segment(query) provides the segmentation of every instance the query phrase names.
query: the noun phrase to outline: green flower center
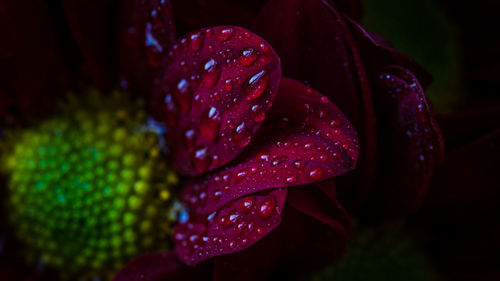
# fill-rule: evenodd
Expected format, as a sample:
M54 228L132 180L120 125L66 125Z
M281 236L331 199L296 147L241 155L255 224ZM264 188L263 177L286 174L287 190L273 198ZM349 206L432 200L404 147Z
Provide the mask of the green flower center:
M94 93L85 105L75 100L66 105L67 112L61 116L44 122L35 128L12 134L10 138L11 149L4 162L4 170L8 173L9 215L19 239L27 245L28 255L33 263L39 259L47 265L59 268L68 279L74 276L98 277L107 279L134 256L155 249L169 249L170 226L174 219L168 214L171 203L171 193L178 180L175 174L168 169L160 152L158 135L144 127L146 116L139 105L126 103L117 92L112 98L100 98Z

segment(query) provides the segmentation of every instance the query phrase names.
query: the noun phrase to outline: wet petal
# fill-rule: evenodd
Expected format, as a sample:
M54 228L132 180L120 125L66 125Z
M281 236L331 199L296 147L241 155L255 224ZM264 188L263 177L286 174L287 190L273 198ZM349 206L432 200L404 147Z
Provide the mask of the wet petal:
M421 86L413 74L408 70L398 66L392 66L381 71L375 84L376 89L374 92L377 109L379 128L381 158L380 159L380 168L384 173L379 174L377 186L382 187L376 190L371 198L372 202L380 213L385 213L390 216L399 216L416 210L419 206L427 191L433 171L443 158L444 145L440 129L435 120L430 107L425 97Z
M98 1L91 4L87 1L79 0L62 0L61 4L70 27L74 39L83 55L89 73L96 87L101 88L108 88L112 87L115 80L115 66L116 58L114 54L115 47L114 43L115 33L113 20L116 18L116 7L114 2L108 0Z
M358 167L355 172L350 175L338 186L348 192L353 192L351 197L366 196L372 185L376 170L377 145L375 117L369 82L364 68L366 65L361 59L358 46L353 39L343 16L338 13L327 0L271 0L262 10L254 25L254 30L270 42L281 57L284 75L307 83L325 95L343 111L359 134L360 145L363 149L360 155Z
M212 257L237 252L242 250L252 245L264 237L277 226L281 221L281 216L287 193L287 189L275 189L273 190L240 198L226 205L220 209L208 215L191 211L189 221L179 224L174 230L174 239L176 246L176 251L180 259L189 265L193 265Z
M118 25L119 37L118 48L120 73L126 81L128 86L133 92L138 93L146 98L150 97L153 85L153 81L157 78L163 66L162 62L166 56L169 47L175 39L175 32L172 15L170 1L152 0L154 1L128 0L122 2L122 8Z
M172 150L174 166L180 173L187 175L197 175L224 165L235 157L247 146L267 115L278 89L281 73L279 58L265 41L256 35L240 27L228 26L200 29L178 40L172 47L163 78L155 91L152 104L159 119L166 119L170 126L168 135Z
M279 92L269 118L257 135L254 142L245 153L235 160L236 163L203 178L192 182L185 187L182 194L182 198L188 205L192 209L199 213L208 214L216 210L225 204L237 198L267 189L300 185L324 180L347 172L355 167L359 149L355 132L342 112L324 96L299 82L285 77L281 83Z
M282 223L272 232L258 243L244 251L219 257L215 261L214 280L292 280L301 274L306 274L310 271L319 269L340 257L344 252L351 235L351 224L349 218L344 209L337 204L333 204L314 186L305 186L289 189L289 194L294 194L287 199L287 203L283 212Z
M115 281L134 281L139 280L158 281L167 280L172 281L179 280L188 280L192 281L197 280L206 280L210 273L205 266L200 266L195 269L189 267L180 261L178 259L174 252L160 252L156 253L151 253L140 256L136 258L128 264L116 274L112 280Z
M31 118L35 119L50 113L55 104L54 100L59 96L65 93L72 77L72 71L66 56L71 50L59 36L64 34L54 27L59 23L61 15L49 5L41 0L27 6L21 2L15 1L3 1L0 5L0 32L2 39L0 47L0 124L9 125L25 122Z

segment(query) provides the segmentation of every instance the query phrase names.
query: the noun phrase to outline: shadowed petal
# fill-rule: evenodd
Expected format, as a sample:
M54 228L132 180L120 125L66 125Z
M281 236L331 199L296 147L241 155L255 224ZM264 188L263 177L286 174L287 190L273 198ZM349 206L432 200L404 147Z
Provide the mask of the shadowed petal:
M0 47L0 124L9 125L25 122L31 118L36 118L50 113L55 104L54 100L67 90L72 73L66 55L70 52L59 37L61 30L55 28L59 23L60 18L57 9L42 1L38 1L27 5L19 1L11 0L0 3L0 32L2 40Z
M119 271L112 280L115 281L136 281L140 280L157 281L162 281L166 280L173 281L188 280L192 281L199 280L205 280L210 276L210 272L206 266L200 266L195 269L187 266L183 263L179 261L174 252L160 252L156 253L151 253L140 256L136 258Z
M324 96L299 82L285 77L281 83L277 99L268 119L260 130L251 146L239 158L235 159L236 163L203 178L192 182L185 187L181 195L183 200L192 209L199 213L208 214L216 210L225 204L237 198L267 189L289 186L302 185L327 179L347 172L354 168L358 155L359 148L355 132L347 119L337 107Z
M172 149L174 167L183 175L197 175L224 165L235 157L247 146L267 115L278 89L281 73L279 58L264 40L243 28L230 26L223 26L199 30L189 34L175 43L172 47L163 78L155 91L152 104L159 119L166 119L170 126L168 135Z
M281 221L281 216L287 193L287 189L275 189L273 190L240 198L227 204L217 211L207 215L195 212L191 212L189 220L187 222L179 224L174 230L174 239L176 246L176 251L180 259L189 265L193 265L212 257L237 252L242 250L252 245L264 237L277 226Z
M406 69L398 66L390 66L379 73L375 86L374 96L377 107L377 112L380 135L379 143L381 155L379 168L384 172L379 174L378 183L379 188L373 194L372 202L377 210L390 216L399 216L416 210L419 206L426 193L434 168L442 161L444 150L444 144L440 129L436 122L419 83L413 74Z
M271 43L281 58L284 75L307 83L325 95L343 111L357 131L360 140L361 152L358 167L355 172L343 178L337 186L345 193L353 191L352 197L365 197L372 186L375 174L377 147L375 117L370 87L358 49L342 16L333 7L327 0L270 0L262 10L254 25L254 30ZM357 187L354 192L353 186Z
M118 46L120 71L128 83L128 87L135 93L139 94L147 99L150 97L154 81L158 76L163 68L162 62L166 56L169 47L175 39L175 32L172 15L170 1L153 0L153 1L132 0L122 1L122 10L120 16L118 28L119 34L119 44Z
M81 0L62 0L61 2L73 36L84 57L89 73L96 87L103 89L107 89L111 87L116 78L114 74L116 58L114 55L114 41L115 43L114 28L115 18L117 15L114 1L106 0L92 2Z

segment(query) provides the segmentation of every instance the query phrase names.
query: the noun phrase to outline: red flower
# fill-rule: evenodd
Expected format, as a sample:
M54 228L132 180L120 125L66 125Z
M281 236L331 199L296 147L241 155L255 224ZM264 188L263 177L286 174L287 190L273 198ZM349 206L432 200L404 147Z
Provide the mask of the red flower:
M115 280L136 280L142 275L152 279L184 275L188 270L174 259L194 265L213 257L217 257L197 267L200 276L213 275L214 279L250 279L272 278L279 266L288 266L286 272L278 271L282 279L285 274L295 275L294 267L303 273L306 267L323 265L341 254L350 232L349 220L337 197L355 213L371 191L379 194L365 206L385 204L368 210L381 210L376 216L399 216L415 210L426 192L432 171L442 156L442 138L415 73L428 80L427 75L407 57L382 43L381 38L364 30L348 17L338 12L330 2L317 0L288 1L274 0L260 6L244 7L241 18L220 10L221 5L209 5L202 0L185 5L179 3L178 16L183 27L235 22L248 27L254 32L235 26L218 26L194 31L175 42L166 58L167 66L152 101L156 115L167 120L171 127L168 135L172 145L173 163L181 174L197 177L183 187L182 199L190 210L188 219L177 226L174 235L177 257L170 254L149 254L137 259L118 274ZM361 139L360 167L337 183L324 180L349 171L357 159L357 144L350 124L328 99L339 105L359 131ZM228 11L239 11L242 7L229 1L220 1ZM283 68L283 75L307 82L311 87L281 76L280 61Z

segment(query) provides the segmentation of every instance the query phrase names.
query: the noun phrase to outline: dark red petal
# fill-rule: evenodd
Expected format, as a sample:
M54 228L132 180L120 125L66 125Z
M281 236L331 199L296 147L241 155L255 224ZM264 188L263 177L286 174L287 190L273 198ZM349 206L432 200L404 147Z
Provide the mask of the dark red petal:
M416 210L426 194L433 171L443 158L444 145L440 129L436 122L419 83L413 74L406 69L398 66L391 66L379 73L375 86L374 96L377 106L377 112L380 135L379 141L381 154L379 162L381 171L376 185L381 188L376 189L371 200L378 212L391 216L400 216Z
M169 47L175 39L175 32L172 15L170 1L156 0L151 1L133 0L122 1L122 10L120 16L118 28L119 34L119 45L118 45L120 73L126 81L128 86L133 92L138 93L146 98L150 97L154 81L159 75L163 65L162 63L168 51Z
M234 25L249 28L261 7L265 2L267 0L254 0L250 1L232 0L172 0L176 22L182 31L189 31L198 29L209 26L224 25Z
M96 1L91 3L84 0L61 0L62 6L66 15L66 19L71 29L71 32L84 57L89 73L96 87L104 89L110 88L115 79L115 47L114 43L115 39L114 21L116 17L116 6L114 2L109 0Z
M254 26L254 30L271 43L282 59L283 75L306 82L325 95L342 110L358 132L362 149L358 166L355 172L346 177L339 186L345 191L353 192L352 197L365 197L373 182L375 173L377 147L375 119L370 87L358 49L342 16L325 0L271 0L262 10ZM358 186L355 190L352 185Z
M155 91L152 104L159 117L168 121L170 126L168 131L169 143L172 148L174 167L183 175L197 175L218 168L233 159L247 146L265 118L272 104L278 88L281 75L280 60L271 47L261 38L243 28L232 26L221 26L195 31L180 39L172 47L163 78Z
M3 1L0 5L0 31L2 43L0 43L0 125L11 125L25 122L31 118L36 119L43 115L49 114L54 106L54 100L66 91L72 75L66 56L70 48L64 45L59 35L61 30L56 29L60 16L51 6L43 1L27 4L23 2L14 0L10 1Z
M329 200L314 186L304 186L289 189L289 194L294 193L293 198L288 200L283 213L282 223L271 233L252 247L243 251L234 254L219 257L215 260L214 279L218 281L223 280L302 280L299 276L305 277L309 271L321 268L341 256L344 252L351 235L351 224L348 216L345 211L338 203L334 204Z
M236 163L193 182L184 188L181 199L186 202L190 208L199 213L208 214L216 210L225 204L237 198L267 189L289 186L302 185L327 179L347 172L354 168L358 155L359 148L355 132L347 119L337 107L324 96L299 82L283 77L275 103L269 117L255 138L254 142L245 153L235 160Z
M429 73L420 66L415 60L398 50L393 48L389 41L385 38L377 33L366 30L353 20L347 19L348 26L359 48L368 72L376 72L389 65L399 65L409 70L417 76L420 83L425 88L432 82L432 78Z
M273 190L240 198L227 204L218 210L208 215L194 212L190 213L189 220L176 226L174 230L174 241L176 245L176 252L181 260L189 265L193 265L215 256L223 255L240 251L252 245L264 237L281 223L281 216L287 193L287 189L275 189Z
M192 281L197 280L206 280L210 273L205 266L200 266L196 268L192 268L187 266L178 259L174 252L160 252L156 253L151 253L140 256L136 258L119 271L112 280L115 281L136 281L140 280L155 281L162 281L167 280L171 281L182 280L188 280Z

